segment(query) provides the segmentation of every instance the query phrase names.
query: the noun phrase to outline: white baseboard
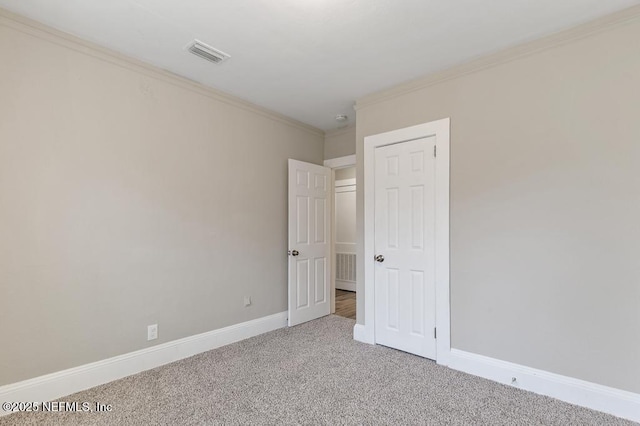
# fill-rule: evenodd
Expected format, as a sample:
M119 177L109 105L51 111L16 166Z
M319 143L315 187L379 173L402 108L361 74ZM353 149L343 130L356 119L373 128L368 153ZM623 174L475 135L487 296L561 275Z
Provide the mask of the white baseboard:
M354 340L370 344L375 344L374 335L370 333L370 329L361 324L356 324L354 327Z
M355 292L356 290L356 284L355 282L351 282L339 280L336 279L336 289Z
M0 387L0 402L41 402L55 399L153 368L261 334L287 326L287 311L173 341L111 358ZM0 410L0 416L10 413Z
M449 367L457 370L536 393L552 397L566 402L600 411L640 423L640 394L633 393L565 376L459 350L451 349Z

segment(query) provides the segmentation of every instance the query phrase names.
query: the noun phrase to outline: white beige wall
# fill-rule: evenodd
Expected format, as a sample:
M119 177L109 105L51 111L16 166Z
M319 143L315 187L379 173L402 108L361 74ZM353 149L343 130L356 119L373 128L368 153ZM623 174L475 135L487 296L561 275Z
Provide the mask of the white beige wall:
M287 157L322 164L323 133L161 72L123 59L88 45L16 22L11 15L0 11L0 295L0 385L11 383L286 310ZM159 323L159 340L146 342L146 326ZM244 295L252 296L253 306L243 307Z
M344 129L339 129L326 133L324 144L324 160L356 154L356 126L350 126Z
M515 49L508 54L493 57L494 65L480 61L473 67L461 67L458 73L443 74L439 82L432 78L358 101L357 119L358 182L363 182L363 137L450 116L451 120L451 335L454 348L634 392L640 392L640 162L640 57L636 43L640 38L640 19L635 18L586 35L568 41L566 36L553 48L544 49L545 43L533 44L540 49ZM358 282L358 322L364 321L364 283ZM358 195L359 255L362 251L363 197ZM363 277L361 262L358 277Z
M338 169L335 170L335 180L354 179L356 178L356 168L354 165L353 167L349 167Z

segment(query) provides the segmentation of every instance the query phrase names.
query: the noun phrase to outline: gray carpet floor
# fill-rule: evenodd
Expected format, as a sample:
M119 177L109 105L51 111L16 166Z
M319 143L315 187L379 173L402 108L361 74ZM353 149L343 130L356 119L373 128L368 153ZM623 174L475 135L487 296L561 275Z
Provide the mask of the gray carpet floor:
M72 425L210 425L296 424L483 425L628 425L632 423L601 413L448 369L428 360L388 348L359 343L352 339L353 320L334 316L329 316L300 326L278 330L100 386L60 399L64 401L86 401L112 404L113 410L107 413L18 413L0 418L0 425L36 424L41 425L67 424Z

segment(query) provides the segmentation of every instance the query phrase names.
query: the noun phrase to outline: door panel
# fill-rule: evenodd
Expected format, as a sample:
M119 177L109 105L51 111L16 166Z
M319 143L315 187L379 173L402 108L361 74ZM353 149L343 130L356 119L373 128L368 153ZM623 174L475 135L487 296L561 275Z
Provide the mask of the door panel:
M411 285L410 289L411 309L410 308L411 316L411 334L418 336L424 336L425 319L424 280L424 273L421 271L411 271Z
M290 326L298 324L330 314L330 284L328 271L330 267L329 226L330 201L328 192L330 169L317 165L289 159L289 279L288 290L289 296L288 321Z
M308 307L309 303L308 297L309 281L309 263L308 259L302 259L295 262L296 267L297 293L297 304L296 306L298 309Z
M435 138L431 137L375 148L375 216L374 220L375 240L375 254L385 257L382 262L375 262L375 339L378 343L426 357L435 359L436 342L432 331L435 326L435 218L434 214L435 190L435 161L433 155Z
M385 304L388 312L386 325L390 330L398 331L399 323L399 315L400 309L399 302L399 270L388 268L386 271L386 281L382 283L387 289L386 293L387 299Z
M326 232L327 218L327 212L326 199L317 198L314 200L315 204L315 243L325 243L327 234Z
M305 196L298 196L296 201L297 201L296 219L297 221L297 233L296 244L304 244L308 243L308 229L309 207L308 209L309 198Z
M315 280L315 290L316 288L315 297L315 303L322 303L326 302L326 298L328 293L327 285L328 281L326 275L326 258L315 258L315 271L316 275Z

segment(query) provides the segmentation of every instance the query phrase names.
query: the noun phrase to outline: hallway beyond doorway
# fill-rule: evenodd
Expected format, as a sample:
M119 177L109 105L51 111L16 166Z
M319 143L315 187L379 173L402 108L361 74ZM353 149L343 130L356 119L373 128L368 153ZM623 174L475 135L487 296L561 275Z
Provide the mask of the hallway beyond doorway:
M336 289L335 300L335 306L336 308L335 313L336 315L356 320L356 292L347 291Z

